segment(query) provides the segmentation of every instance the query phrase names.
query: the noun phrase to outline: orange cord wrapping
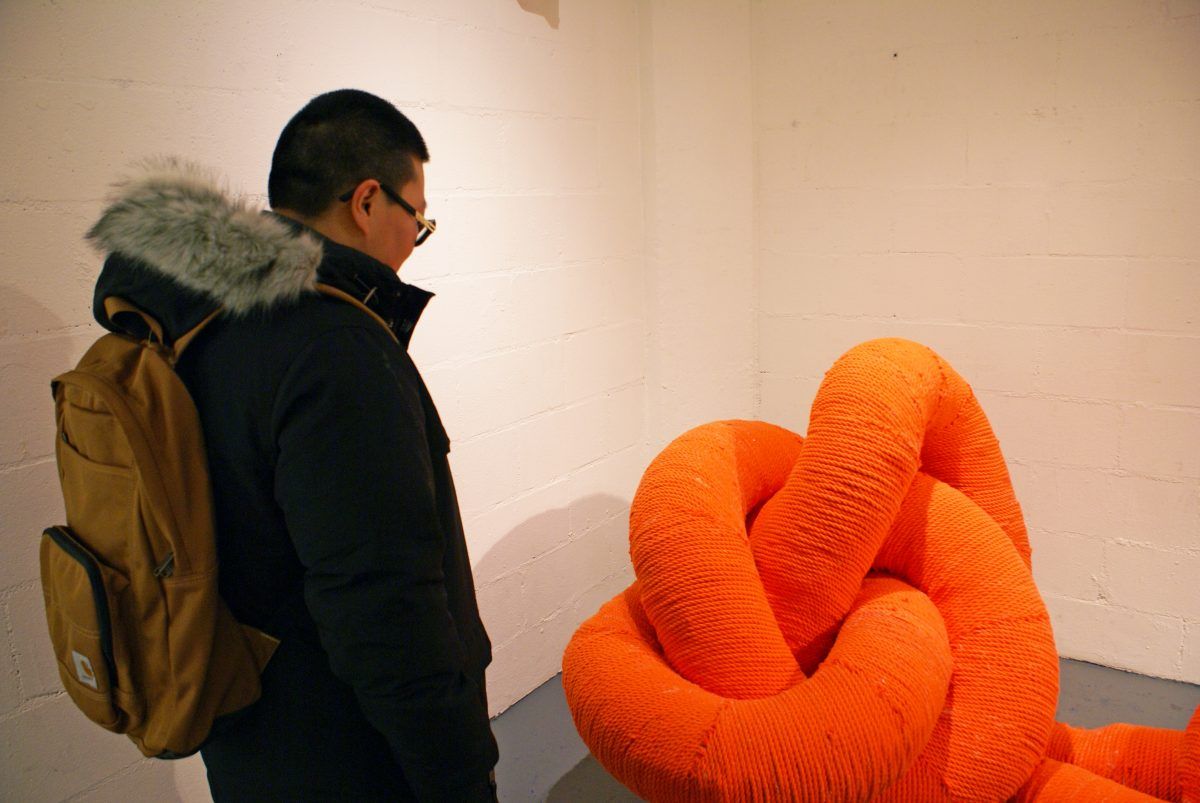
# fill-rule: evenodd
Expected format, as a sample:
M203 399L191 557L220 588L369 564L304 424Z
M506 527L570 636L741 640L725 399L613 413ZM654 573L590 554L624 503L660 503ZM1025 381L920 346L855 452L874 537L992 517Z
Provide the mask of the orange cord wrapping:
M968 384L928 348L903 340L877 340L852 349L829 371L813 406L807 439L762 422L725 421L699 427L674 440L648 467L632 504L630 542L637 582L581 626L564 654L563 684L579 733L603 765L632 790L651 801L930 801L1019 799L1024 801L1185 799L1195 791L1198 719L1182 734L1127 725L1088 733L1055 725L1057 658L1046 610L1032 580L1027 534L998 443Z

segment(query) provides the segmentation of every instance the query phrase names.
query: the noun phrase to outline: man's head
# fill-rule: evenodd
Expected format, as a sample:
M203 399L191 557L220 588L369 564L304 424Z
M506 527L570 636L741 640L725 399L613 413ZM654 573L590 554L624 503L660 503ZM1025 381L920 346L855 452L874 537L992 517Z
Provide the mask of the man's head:
M367 253L397 270L409 255L423 227L405 205L423 217L426 208L423 165L430 158L425 142L414 124L389 102L363 91L346 89L330 92L314 98L290 120L281 133L274 152L268 186L269 203L275 211L300 220L335 241Z

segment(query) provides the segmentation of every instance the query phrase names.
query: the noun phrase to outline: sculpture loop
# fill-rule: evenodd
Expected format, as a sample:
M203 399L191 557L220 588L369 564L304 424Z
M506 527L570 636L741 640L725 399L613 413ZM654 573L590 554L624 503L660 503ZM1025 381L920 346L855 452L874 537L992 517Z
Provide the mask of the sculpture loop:
M1101 788L1114 800L1152 799L1120 783L1172 800L1194 793L1197 744L1187 753L1183 734L1153 729L1083 732L1054 725L1058 665L1048 615L1031 577L1028 536L998 443L970 387L946 362L924 346L901 340L877 340L853 348L829 370L814 403L806 439L767 423L729 420L699 427L677 438L648 466L632 505L629 548L638 580L581 626L564 653L563 685L578 729L601 763L632 790L651 801L836 801L1067 800L1060 791ZM1139 758L1113 763L1114 750ZM1194 719L1186 738L1197 741Z

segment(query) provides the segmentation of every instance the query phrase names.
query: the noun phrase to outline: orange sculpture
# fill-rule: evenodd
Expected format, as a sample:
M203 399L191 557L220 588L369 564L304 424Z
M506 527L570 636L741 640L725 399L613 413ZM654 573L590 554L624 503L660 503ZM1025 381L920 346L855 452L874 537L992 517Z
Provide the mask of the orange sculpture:
M632 504L630 545L637 581L580 627L564 653L563 684L577 729L599 762L634 792L650 801L1137 801L1162 799L1200 803L1200 710L1184 733L1122 724L1087 732L1055 724L1058 661L1047 613L1031 575L1028 537L997 441L969 385L930 349L904 340L876 340L848 351L829 371L813 405L807 438L762 422L726 421L698 427L675 440L649 465Z

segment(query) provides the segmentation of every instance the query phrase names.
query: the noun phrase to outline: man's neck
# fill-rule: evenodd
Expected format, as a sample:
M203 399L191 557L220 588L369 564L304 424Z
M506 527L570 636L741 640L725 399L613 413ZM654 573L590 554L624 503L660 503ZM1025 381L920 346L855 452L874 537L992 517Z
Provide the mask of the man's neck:
M295 221L313 230L330 240L341 245L363 251L361 233L348 226L335 215L323 215L315 217L307 217L293 210L281 208L272 208L274 213Z

